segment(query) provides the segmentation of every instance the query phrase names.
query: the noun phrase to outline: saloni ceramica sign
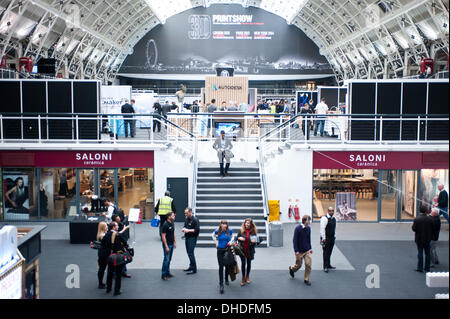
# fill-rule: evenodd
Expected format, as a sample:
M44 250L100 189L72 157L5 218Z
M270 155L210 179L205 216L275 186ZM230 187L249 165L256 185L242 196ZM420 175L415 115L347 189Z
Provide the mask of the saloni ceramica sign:
M26 151L22 152L18 151L10 151L8 152L1 152L0 160L0 164L5 167L17 167L17 163L16 159L25 156L27 159L27 167L62 167L85 168L102 168L106 167L110 168L133 167L154 167L154 151Z
M352 151L336 152L324 151L326 152L315 151L313 155L313 168L316 169L413 169L436 168L448 168L449 164L448 159L448 152L398 152L394 151L382 152L364 152Z

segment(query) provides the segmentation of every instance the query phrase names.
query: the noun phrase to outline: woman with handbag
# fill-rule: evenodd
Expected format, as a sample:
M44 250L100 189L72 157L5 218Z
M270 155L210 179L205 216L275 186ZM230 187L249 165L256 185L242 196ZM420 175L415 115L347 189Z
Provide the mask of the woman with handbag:
M227 248L231 246L232 236L232 229L230 229L227 220L222 220L218 228L212 234L212 238L215 243L217 250L217 258L219 266L219 277L220 293L223 294L224 292L224 288L223 283L224 279L223 270L225 267L225 284L229 285L228 275L229 276L227 268L224 263L224 256L227 250Z
M255 250L255 246L257 243L257 230L255 224L251 218L247 218L242 225L241 229L237 235L237 239L244 254L240 256L241 260L241 264L242 278L241 286L245 286L245 283L250 284L249 276L251 269L251 262L254 258Z
M107 248L111 253L108 258L107 282L106 287L106 294L112 291L112 285L113 277L115 274L115 279L114 296L122 294L120 290L121 286L121 279L124 267L126 262L123 256L125 249L126 244L118 231L118 224L115 222L111 222L110 227L111 231L104 236L102 240L102 244L104 243Z
M111 251L108 251L106 246L102 244L102 240L107 233L108 231L108 227L106 223L104 222L100 222L98 226L98 230L97 237L96 236L97 243L100 242L100 247L98 250L98 264L99 268L98 271L98 280L99 284L97 288L102 289L106 288L106 286L103 282L103 279L106 268L108 263L108 259L110 252Z

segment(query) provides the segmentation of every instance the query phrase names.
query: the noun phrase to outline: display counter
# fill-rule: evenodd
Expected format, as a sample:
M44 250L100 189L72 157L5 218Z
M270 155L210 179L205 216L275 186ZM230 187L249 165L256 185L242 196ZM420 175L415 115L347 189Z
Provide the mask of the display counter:
M103 216L98 216L96 217L91 217L84 219L77 219L71 220L69 224L70 242L72 244L88 244L92 241L95 241L98 230L98 224L107 219Z

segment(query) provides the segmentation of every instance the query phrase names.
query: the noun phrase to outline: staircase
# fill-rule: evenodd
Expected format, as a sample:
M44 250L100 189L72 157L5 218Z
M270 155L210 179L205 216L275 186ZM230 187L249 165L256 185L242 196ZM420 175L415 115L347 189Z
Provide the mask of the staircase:
M212 232L217 229L222 219L227 220L231 229L233 230L233 234L237 234L244 220L249 217L252 218L257 228L261 243L258 247L267 247L267 238L263 204L262 189L258 164L238 163L232 163L229 172L229 176L222 178L219 174L219 164L199 164L197 175L197 180L196 203L195 212L200 221L200 233L197 242L197 247L215 247L214 243L211 237Z

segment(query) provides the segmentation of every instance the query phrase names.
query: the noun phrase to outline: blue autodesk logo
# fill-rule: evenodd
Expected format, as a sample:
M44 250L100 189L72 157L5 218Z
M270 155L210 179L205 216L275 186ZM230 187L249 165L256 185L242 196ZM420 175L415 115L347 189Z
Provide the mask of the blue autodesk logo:
M217 87L214 83L213 88L213 90L216 91L219 89Z

